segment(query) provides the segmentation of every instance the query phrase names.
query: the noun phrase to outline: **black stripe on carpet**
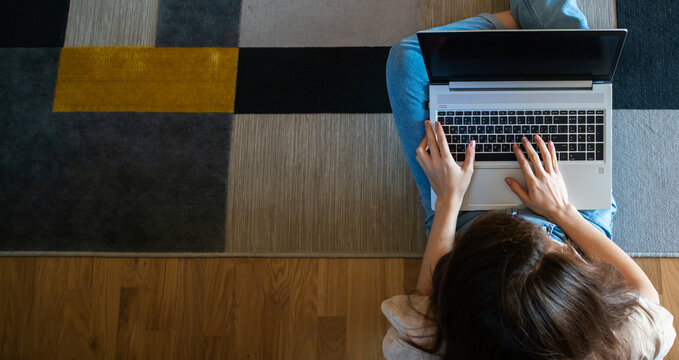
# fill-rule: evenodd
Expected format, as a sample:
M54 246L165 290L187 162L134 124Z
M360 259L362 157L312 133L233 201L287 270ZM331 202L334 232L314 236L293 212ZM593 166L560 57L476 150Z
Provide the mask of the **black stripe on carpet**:
M0 47L62 47L64 43L70 0L1 0L0 5Z
M675 0L655 1L617 0L617 17L618 27L628 29L628 35L613 82L613 104L615 109L679 109L679 23L676 18L679 13L679 3Z
M389 47L335 47L333 48L241 48L239 52L238 76L236 90L235 113L391 113L386 88L385 68Z

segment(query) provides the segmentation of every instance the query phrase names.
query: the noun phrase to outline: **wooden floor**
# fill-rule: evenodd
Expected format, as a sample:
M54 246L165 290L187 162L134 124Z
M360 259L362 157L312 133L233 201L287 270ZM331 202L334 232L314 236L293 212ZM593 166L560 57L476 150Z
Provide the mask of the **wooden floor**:
M0 359L61 359L65 358L206 359L381 359L381 339L388 327L380 311L380 301L414 288L420 260L396 259L186 259L82 258L0 258ZM661 294L661 301L676 317L679 312L679 259L637 259ZM679 351L675 345L667 359L679 359Z

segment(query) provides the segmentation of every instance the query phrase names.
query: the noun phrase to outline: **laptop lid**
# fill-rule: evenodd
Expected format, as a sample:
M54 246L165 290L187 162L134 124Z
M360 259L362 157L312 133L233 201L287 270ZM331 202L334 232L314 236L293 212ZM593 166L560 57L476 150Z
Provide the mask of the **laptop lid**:
M613 77L627 33L626 29L601 30L581 29L555 30L551 28L538 30L468 30L446 31L423 31L417 33L427 71L431 84L447 84L451 81L507 81L574 80L611 81Z

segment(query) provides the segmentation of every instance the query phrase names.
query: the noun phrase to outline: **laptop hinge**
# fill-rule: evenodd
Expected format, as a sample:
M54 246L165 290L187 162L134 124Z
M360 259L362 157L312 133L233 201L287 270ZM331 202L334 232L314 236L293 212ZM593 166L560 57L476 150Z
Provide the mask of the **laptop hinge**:
M591 90L593 85L592 80L578 80L574 81L491 81L449 82L449 91L482 91L495 90L499 91L520 90L572 90L576 89L583 90Z

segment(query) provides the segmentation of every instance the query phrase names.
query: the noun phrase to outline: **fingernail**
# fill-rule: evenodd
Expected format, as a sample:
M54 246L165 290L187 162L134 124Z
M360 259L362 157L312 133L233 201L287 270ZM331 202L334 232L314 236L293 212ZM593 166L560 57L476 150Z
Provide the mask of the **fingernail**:
M509 178L505 178L505 181L508 185L511 184L511 180Z
M527 139L524 135L522 138L522 141L527 140Z
M473 147L475 144L475 140L471 140L471 142L470 142Z
M518 145L517 144L513 144L513 148L516 149L518 148Z

